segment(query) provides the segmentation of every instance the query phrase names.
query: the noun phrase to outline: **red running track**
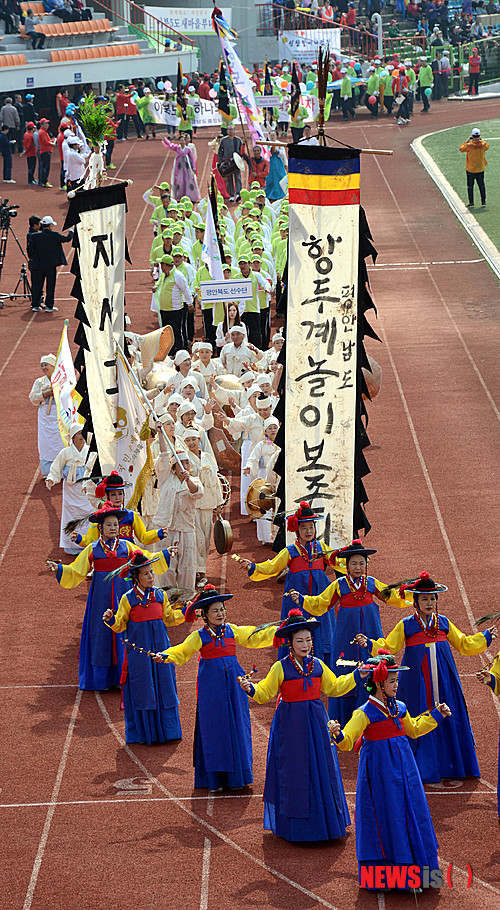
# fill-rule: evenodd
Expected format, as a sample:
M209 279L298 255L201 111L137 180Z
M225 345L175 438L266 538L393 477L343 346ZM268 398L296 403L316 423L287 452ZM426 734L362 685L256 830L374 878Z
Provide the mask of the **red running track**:
M305 846L291 845L262 831L262 800L268 732L274 707L252 705L255 784L243 794L211 798L203 791L193 791L192 749L196 664L192 662L177 672L184 740L172 746L125 747L118 693L79 693L76 687L78 643L86 590L62 591L43 568L46 557L58 557L60 491L47 492L37 472L36 419L27 398L42 353L56 350L64 317L72 318L71 277L65 273L57 279L58 315L32 314L25 303L7 303L0 315L0 409L2 436L0 563L3 596L0 709L3 755L0 794L3 902L8 910L59 908L142 910L154 909L247 910L248 906L296 910L324 907L345 910L409 907L414 896L359 892L353 832L342 842ZM370 272L384 346L370 343L370 351L383 366L383 391L370 408L370 541L379 549L371 570L386 582L427 569L450 587L440 606L463 631L472 631L472 618L495 606L498 554L493 542L497 517L499 430L498 283L408 147L419 131L470 122L471 106L441 103L428 118L416 116L411 127L402 130L383 120L375 124L361 118L336 135L360 147L395 148L394 158L362 158L362 198L380 256ZM482 658L457 659L471 715L483 778L426 787L445 869L453 863L452 888L417 896L421 908L498 908L499 892L496 796L499 702L474 677ZM132 142L117 145L115 176L131 178L127 232L133 261L127 280L127 308L138 331L155 328L149 309L151 286L147 265L150 242L149 214L140 197L153 180L170 177L171 159L158 144ZM256 586L229 559L213 556L209 577L235 594L230 615L237 622L266 621L280 612L281 589L274 581ZM25 163L16 157L10 199L21 204L20 217L12 224L23 243L29 214L52 214L62 226L66 206L64 194L24 187ZM235 504L231 511L235 551L261 558L253 526L240 518ZM0 291L14 288L21 261L11 237ZM353 809L357 757L341 754L340 759L348 802ZM256 663L262 676L275 658L269 650L240 657ZM205 138L198 141L202 187L206 186L209 157ZM382 617L387 632L401 616L389 608ZM491 114L488 103L473 105L478 122ZM185 637L182 626L171 633L174 643ZM473 871L472 887L467 889L467 864Z

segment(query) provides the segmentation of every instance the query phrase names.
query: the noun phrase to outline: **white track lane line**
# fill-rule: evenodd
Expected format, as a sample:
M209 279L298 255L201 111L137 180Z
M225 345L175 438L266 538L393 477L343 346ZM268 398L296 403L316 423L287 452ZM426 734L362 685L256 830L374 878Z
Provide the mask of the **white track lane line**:
M438 286L429 268L428 270L429 277L444 309L458 337L466 355L491 405L496 417L500 422L500 411L495 402L469 349L455 318ZM376 156L375 157L375 163L384 182L402 221L410 237L421 260L423 260L422 252L410 226L400 206L392 189Z
M146 767L125 742L123 738L113 723L109 714L99 693L95 692L95 696L102 713L111 732L123 750L140 769L148 780L173 801L182 812L228 846L232 847L236 852L272 876L291 887L328 910L340 910L335 906L318 895L289 878L250 853L211 824L188 808L169 791Z
M35 472L27 492L20 507L6 542L0 554L0 567L9 548L20 522L26 508L35 484L40 474L40 468L38 467Z
M25 899L23 906L23 910L30 910L32 903L39 873L45 851L52 821L55 811L65 769L73 734L82 694L82 690L79 689L76 695L70 719L62 753L50 802L42 832Z
M32 316L19 337L18 340L12 349L7 359L0 369L0 378L8 366L16 351L24 337L28 331L34 320L37 314L38 313L32 313Z

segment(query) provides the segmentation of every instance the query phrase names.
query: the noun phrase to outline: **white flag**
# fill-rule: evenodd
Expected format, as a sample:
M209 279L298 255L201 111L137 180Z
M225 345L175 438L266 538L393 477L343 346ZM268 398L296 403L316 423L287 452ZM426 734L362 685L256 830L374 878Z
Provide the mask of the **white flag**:
M140 431L146 419L146 411L135 390L122 357L118 354L117 359L118 400L116 430L116 470L127 481L134 485L141 470L145 464L147 452L145 442L140 439Z
M65 321L51 380L55 404L57 408L58 424L60 435L65 446L69 445L69 436L71 424L75 422L82 422L77 412L78 402L78 396L74 391L76 384L76 376L72 357L67 336L68 320Z
M251 135L253 143L257 143L265 138L261 126L261 115L256 104L253 84L245 70L232 43L219 30L219 36L230 76L235 92L241 102Z
M208 269L213 280L220 281L224 280L223 267L215 226L210 198L208 198L208 202L206 214L205 229L201 255L202 261L206 263Z

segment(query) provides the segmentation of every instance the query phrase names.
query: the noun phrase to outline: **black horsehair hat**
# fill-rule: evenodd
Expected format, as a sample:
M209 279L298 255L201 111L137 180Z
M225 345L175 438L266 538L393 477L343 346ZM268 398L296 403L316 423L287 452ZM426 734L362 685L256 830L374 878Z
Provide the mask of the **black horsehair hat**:
M290 610L287 617L277 629L275 633L275 638L291 638L294 633L302 629L306 629L312 632L315 627L319 626L319 620L312 617L308 618L297 608Z
M185 613L185 622L194 622L196 618L196 610L201 610L202 613L206 613L207 609L214 603L221 602L231 599L233 595L229 593L223 594L218 592L214 585L206 584L204 588L189 604Z

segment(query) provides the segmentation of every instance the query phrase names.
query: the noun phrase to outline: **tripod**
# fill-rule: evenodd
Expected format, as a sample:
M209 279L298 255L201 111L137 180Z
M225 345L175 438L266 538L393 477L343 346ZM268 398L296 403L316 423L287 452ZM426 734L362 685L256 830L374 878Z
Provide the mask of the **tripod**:
M26 262L23 262L21 268L19 277L15 288L13 292L8 294L0 294L0 310L4 305L3 300L26 299L31 300L31 286L28 278ZM2 221L0 236L0 281L6 254L7 241L10 231L14 239L22 254L24 259L28 258L10 224L10 218ZM17 293L20 285L23 293Z

